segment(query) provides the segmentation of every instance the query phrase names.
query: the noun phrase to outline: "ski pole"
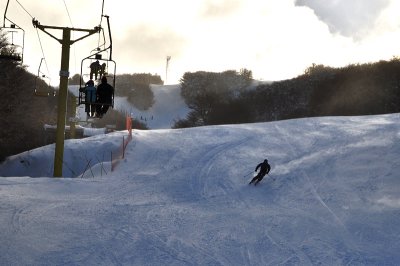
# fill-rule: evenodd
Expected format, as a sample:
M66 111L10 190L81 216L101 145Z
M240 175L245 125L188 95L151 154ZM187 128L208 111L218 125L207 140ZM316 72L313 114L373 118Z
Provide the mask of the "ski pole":
M242 177L246 177L253 173L254 172L251 172L249 173Z

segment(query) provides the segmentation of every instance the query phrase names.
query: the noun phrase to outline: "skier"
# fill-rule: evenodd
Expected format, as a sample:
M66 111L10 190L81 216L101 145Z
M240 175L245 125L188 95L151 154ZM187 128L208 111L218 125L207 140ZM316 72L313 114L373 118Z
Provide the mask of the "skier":
M253 183L256 185L261 181L266 174L268 174L271 168L272 167L268 164L268 160L266 159L261 163L257 165L256 169L255 167L255 171L256 173L259 167L260 169L260 170L258 174L250 181L249 185Z

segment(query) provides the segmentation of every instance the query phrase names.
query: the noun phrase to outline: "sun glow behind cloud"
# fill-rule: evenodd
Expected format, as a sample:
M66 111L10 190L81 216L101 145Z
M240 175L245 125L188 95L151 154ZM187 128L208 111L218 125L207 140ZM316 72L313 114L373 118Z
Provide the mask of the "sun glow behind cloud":
M114 1L105 0L104 13L110 16L113 39L113 58L117 63L117 73L138 73L145 72L160 75L165 80L166 57L171 56L167 83L178 83L184 72L201 70L210 71L238 70L245 68L252 70L255 79L274 80L291 78L303 73L305 69L313 63L338 67L353 63L362 63L388 59L399 54L400 40L400 20L397 13L400 8L399 3L394 0L375 0L366 4L356 0L349 1L338 0L325 7L315 0L229 0L196 0L186 1L182 0ZM71 23L62 1L44 0L39 2L21 1L28 11L43 24L70 27ZM36 73L41 56L37 35L29 17L15 3L9 6L8 15L26 30L25 55L25 63L29 65L32 72ZM73 28L92 28L100 22L101 1L91 1L64 0L70 12ZM57 84L61 50L61 44L40 32L45 55L54 80ZM70 75L80 72L80 62L98 43L98 37L90 37L71 46ZM5 6L6 1L2 0L0 4Z

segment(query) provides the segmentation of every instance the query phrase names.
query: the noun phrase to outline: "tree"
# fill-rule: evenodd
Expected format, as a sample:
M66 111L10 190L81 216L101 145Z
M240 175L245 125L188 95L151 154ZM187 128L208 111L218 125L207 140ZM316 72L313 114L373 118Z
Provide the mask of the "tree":
M83 79L82 79L80 74L77 74L73 75L71 78L70 76L68 83L69 81L69 85L78 85L82 83L83 85Z
M116 95L118 96L127 97L129 102L130 102L137 108L141 110L146 110L150 108L154 103L154 96L153 92L150 87L151 84L162 85L163 81L161 80L160 76L147 73L137 73L135 74L129 74L117 75L116 80Z
M5 32L0 29L0 54L3 59L8 59L6 58L15 59L13 58L21 59L21 55L16 53L16 49L15 46L11 45L10 44L7 37ZM15 60L9 60L12 61L14 63Z
M190 72L186 72L181 79L181 94L189 108L193 109L192 114L197 116L197 122L206 125L224 120L228 121L232 121L232 117L228 112L224 112L219 106L227 106L245 90L252 82L252 71L245 69L241 69L239 73L234 70L228 70L220 73L216 72L210 72L200 71L192 73ZM224 118L220 116L226 116Z

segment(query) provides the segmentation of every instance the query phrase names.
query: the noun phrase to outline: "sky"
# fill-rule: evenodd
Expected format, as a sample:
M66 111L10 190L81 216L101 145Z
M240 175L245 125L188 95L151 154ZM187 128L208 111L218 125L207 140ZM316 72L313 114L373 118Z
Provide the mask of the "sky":
M116 62L117 73L147 73L158 74L168 84L177 84L185 72L238 70L245 68L252 70L254 79L271 81L292 78L302 74L312 63L335 67L339 67L355 63L375 62L381 60L388 60L399 55L400 39L400 19L397 12L400 8L400 3L395 0L370 0L367 4L362 0L333 0L329 1L307 0L184 0L113 1L105 0L104 14L109 15L113 40L113 58ZM91 29L99 24L102 10L102 0L79 1L75 0L43 0L38 2L23 0L10 0L7 17L25 30L25 64L29 65L31 72L36 73L41 59L45 55L47 65L42 70L50 73L51 81L58 85L61 55L61 44L39 31L39 37L31 22L33 16L43 25ZM80 61L99 45L99 36L91 36L72 45L71 49L70 74L80 73ZM1 0L0 12L4 10L7 1ZM166 56L170 56L168 72L166 68ZM40 42L43 48L42 54Z
M311 118L252 124L212 126L187 129L134 130L132 139L127 146L124 159L119 160L114 172L110 171L109 153L120 149L122 138L128 136L127 130L76 140L65 140L64 178L51 178L54 146L49 145L10 157L0 168L0 261L3 265L256 265L397 265L400 260L400 216L400 165L398 161L400 154L400 114L371 116ZM266 158L270 161L271 171L257 186L249 185L257 165Z

